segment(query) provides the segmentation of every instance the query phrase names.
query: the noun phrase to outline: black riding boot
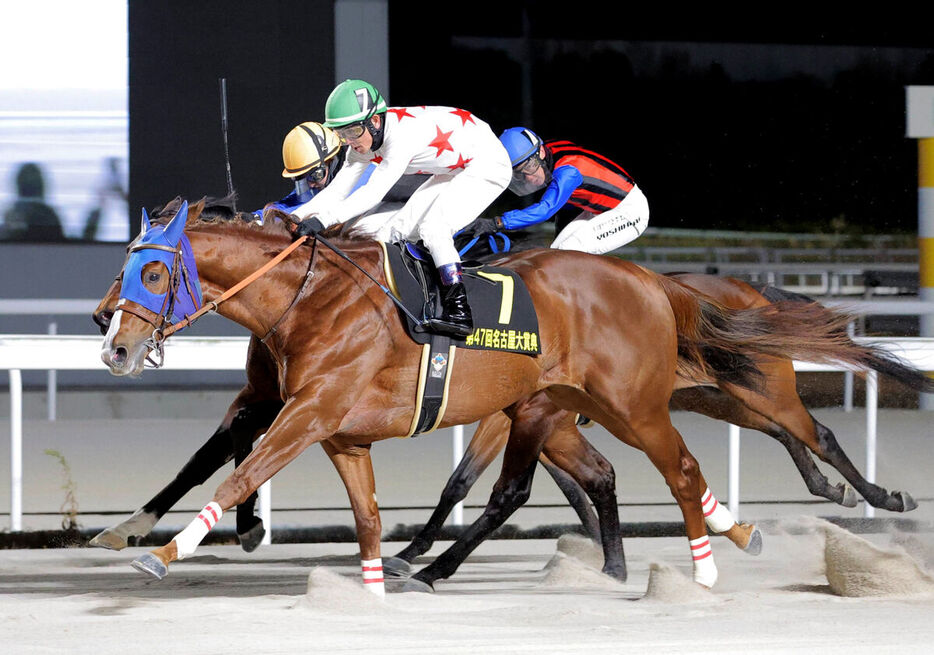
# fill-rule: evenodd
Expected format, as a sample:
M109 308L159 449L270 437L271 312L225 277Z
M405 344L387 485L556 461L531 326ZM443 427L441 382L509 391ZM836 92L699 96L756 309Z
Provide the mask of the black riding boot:
M473 333L473 323L471 311L468 301L465 286L461 281L450 285L442 287L442 313L440 318L433 318L429 320L429 325L433 331L450 336L465 338Z

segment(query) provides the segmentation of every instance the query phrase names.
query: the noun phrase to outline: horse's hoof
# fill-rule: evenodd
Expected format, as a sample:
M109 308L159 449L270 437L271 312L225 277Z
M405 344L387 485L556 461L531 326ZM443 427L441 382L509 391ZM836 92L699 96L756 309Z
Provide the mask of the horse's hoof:
M261 544L266 532L262 521L260 520L251 528L243 534L238 534L239 541L243 550L249 553L254 551Z
M402 592L409 592L432 593L434 592L433 586L430 584L414 578L409 578L402 588Z
M628 574L625 564L621 566L616 566L607 568L605 565L602 571L603 573L621 582L627 582Z
M753 531L751 532L749 540L743 551L752 556L758 556L762 550L762 536L761 532L757 527L753 527Z
M897 491L892 493L892 495L900 500L902 504L902 509L899 511L906 512L916 509L919 506L909 493Z
M839 503L841 506L851 508L856 507L858 503L858 497L853 487L845 483L840 483L836 486L842 490L842 497Z
M145 553L132 562L132 567L141 572L149 574L159 580L163 579L168 574L168 568L160 559L151 553Z
M89 546L103 548L118 551L128 546L127 540L112 532L109 528L100 532L89 541Z
M383 560L383 570L384 576L400 578L408 577L411 573L411 564L403 559L395 556Z

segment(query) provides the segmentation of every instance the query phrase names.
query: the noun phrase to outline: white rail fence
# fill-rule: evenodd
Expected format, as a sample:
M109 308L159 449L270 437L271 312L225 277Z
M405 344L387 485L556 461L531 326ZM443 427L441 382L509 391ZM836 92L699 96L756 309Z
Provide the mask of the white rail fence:
M22 531L22 448L23 440L22 383L21 371L26 370L102 370L104 366L100 359L101 337L91 336L0 335L0 370L9 370L11 431L10 436L11 505L10 510L10 531ZM165 370L244 370L249 339L243 337L175 337L166 346ZM934 372L934 338L884 338L862 339L856 340L877 343L921 370ZM866 397L866 450L865 477L870 481L875 481L878 395L878 384L876 372L867 374ZM739 467L740 432L738 427L730 425L729 429L728 482L729 507L737 517L740 509ZM260 491L260 508L265 524L271 528L270 486L267 482ZM839 367L795 361L795 371L841 371ZM463 449L463 427L458 425L454 432L453 461L456 467ZM454 517L455 526L462 524L462 513L458 507ZM865 504L865 517L873 517L873 507ZM266 539L267 544L272 531L268 528Z

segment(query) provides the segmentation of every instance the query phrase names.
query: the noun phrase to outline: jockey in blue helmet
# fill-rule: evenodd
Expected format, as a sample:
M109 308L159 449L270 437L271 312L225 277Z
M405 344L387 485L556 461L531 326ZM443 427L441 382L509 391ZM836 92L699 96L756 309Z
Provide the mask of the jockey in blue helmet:
M465 228L464 232L477 236L501 230L517 229L545 221L553 216L567 204L582 211L559 231L551 247L601 254L622 246L639 236L647 226L649 214L648 202L632 177L618 164L599 154L563 140L544 141L533 131L523 126L506 129L499 137L509 156L514 173L508 188L520 197L544 189L538 202L526 208L505 212L501 217L477 219Z

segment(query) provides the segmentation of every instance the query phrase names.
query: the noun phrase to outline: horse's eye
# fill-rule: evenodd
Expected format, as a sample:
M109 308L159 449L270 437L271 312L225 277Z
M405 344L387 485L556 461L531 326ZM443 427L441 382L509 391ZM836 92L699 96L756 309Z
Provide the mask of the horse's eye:
M150 272L147 277L147 281L153 283L158 282L161 277L160 273L154 272Z

